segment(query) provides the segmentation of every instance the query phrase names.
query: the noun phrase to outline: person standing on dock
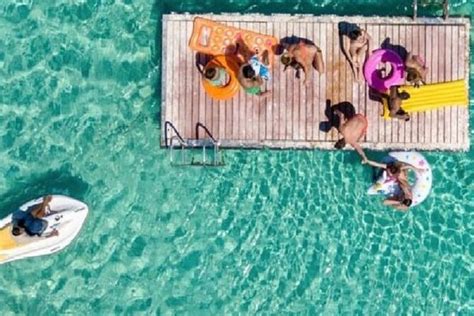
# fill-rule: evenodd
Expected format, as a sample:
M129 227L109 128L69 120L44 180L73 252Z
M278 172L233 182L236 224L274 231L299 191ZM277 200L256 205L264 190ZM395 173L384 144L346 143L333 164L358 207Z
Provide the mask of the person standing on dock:
M337 110L334 112L339 118L338 132L344 137L336 141L335 148L340 149L344 148L347 143L352 146L362 158L362 163L367 163L368 160L366 155L361 147L358 143L363 137L366 134L368 126L368 122L365 116L361 114L357 114L347 119L341 111Z
M363 80L363 64L367 56L367 52L369 51L369 46L371 38L367 31L357 26L356 27L347 33L348 34L343 34L344 36L342 44L343 45L342 49L348 59L352 69L355 80L359 82Z

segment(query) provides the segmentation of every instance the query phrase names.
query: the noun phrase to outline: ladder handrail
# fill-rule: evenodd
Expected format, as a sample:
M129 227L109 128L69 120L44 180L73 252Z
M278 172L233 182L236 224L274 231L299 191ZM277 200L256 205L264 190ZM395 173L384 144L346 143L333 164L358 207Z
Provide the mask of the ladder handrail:
M443 19L445 19L446 20L449 16L449 0L442 0L443 10ZM416 20L417 16L418 6L418 2L417 0L413 0L413 20Z
M197 122L195 128L196 139L199 139L199 127L201 127L206 133L212 141L213 141L214 145L218 145L218 143L216 139L214 138L210 132L207 127L200 122Z
M182 144L186 142L184 140L175 127L170 121L165 121L164 128L165 146L168 147L169 147L168 142L167 127L170 127L175 133L178 138Z

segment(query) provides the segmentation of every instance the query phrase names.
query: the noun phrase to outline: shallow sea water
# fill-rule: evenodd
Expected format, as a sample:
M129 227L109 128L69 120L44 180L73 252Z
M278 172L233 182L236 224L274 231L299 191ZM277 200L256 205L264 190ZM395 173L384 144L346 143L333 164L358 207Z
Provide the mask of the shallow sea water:
M225 150L226 167L220 168L173 168L169 166L167 151L159 147L161 14L172 12L277 12L350 15L361 14L409 15L411 1L229 1L225 5L216 0L188 1L103 0L67 1L0 0L0 171L0 216L5 216L19 204L46 193L66 194L86 202L90 207L90 216L80 235L68 248L56 255L19 261L0 266L0 314L7 315L36 313L40 315L173 314L207 315L268 313L385 315L414 314L473 314L473 264L474 156L472 149L465 153L426 153L434 169L434 187L430 198L405 215L380 206L380 199L367 197L365 192L371 178L371 170L362 167L354 152L274 150ZM472 2L451 0L453 14L473 14ZM474 137L474 92L470 89L470 138ZM440 14L440 8L419 9L423 14ZM473 59L471 55L470 81L474 80ZM380 158L384 153L370 152L371 157ZM474 47L471 32L471 52Z

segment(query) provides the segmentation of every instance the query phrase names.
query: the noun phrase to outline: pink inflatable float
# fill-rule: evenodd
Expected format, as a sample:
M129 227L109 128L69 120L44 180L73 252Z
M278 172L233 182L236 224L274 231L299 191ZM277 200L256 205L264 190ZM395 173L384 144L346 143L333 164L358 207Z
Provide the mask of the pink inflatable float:
M400 85L404 83L404 64L400 56L394 51L386 49L378 49L371 54L364 65L364 76L369 86L379 91L384 92L394 85ZM381 69L384 69L389 72L383 76ZM388 63L388 67L384 66Z

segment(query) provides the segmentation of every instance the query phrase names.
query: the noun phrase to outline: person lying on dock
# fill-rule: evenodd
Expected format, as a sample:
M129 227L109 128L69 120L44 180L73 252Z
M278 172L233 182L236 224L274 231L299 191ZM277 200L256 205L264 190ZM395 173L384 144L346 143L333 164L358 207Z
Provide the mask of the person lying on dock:
M367 56L367 52L369 51L369 46L371 38L367 31L358 27L354 28L356 29L351 30L348 34L344 34L343 41L343 45L342 49L349 60L353 73L355 80L360 82L363 78L363 64Z
M241 85L244 89L246 93L259 96L264 96L269 95L270 91L263 88L265 82L271 79L269 68L268 51L265 51L262 55L262 60L259 59L258 55L252 56L249 61L242 64L239 70L238 79Z
M403 110L402 105L403 100L407 100L411 96L405 91L399 92L397 86L390 87L389 95L384 96L389 100L387 100L389 112L389 116L392 118L403 119L401 120L409 121L410 117L408 113Z
M300 79L299 70L302 69L305 74L304 84L308 84L308 78L310 71L312 67L316 70L321 74L324 73L325 69L322 52L320 48L314 44L301 41L299 43L290 45L286 48L287 52L284 53L281 58L281 61L284 66L284 71L289 67L295 68L296 72L296 77Z
M337 109L334 113L339 117L339 122L338 131L343 137L337 141L334 148L340 149L344 148L347 143L352 146L362 158L362 163L365 163L368 159L360 145L358 143L366 133L368 125L366 117L361 114L357 114L350 118L346 120L343 113Z
M406 73L406 80L412 84L416 87L420 87L422 84L426 84L426 77L428 69L425 65L425 63L421 57L417 55L413 55L410 51L407 56L405 63Z

